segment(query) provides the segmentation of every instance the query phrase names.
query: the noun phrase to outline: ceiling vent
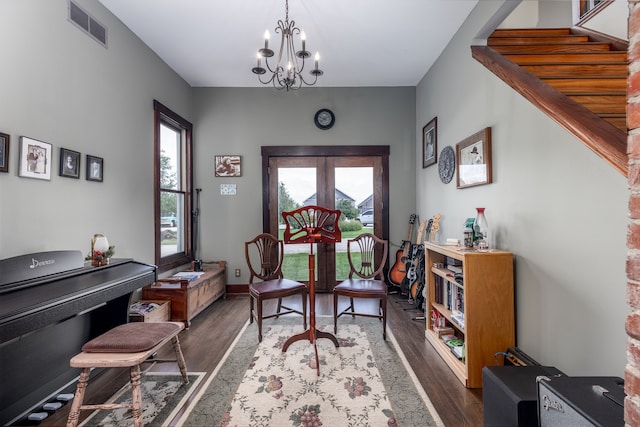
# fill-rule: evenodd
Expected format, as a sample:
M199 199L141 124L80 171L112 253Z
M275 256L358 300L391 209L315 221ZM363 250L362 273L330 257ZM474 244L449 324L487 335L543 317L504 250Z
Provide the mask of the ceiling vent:
M107 28L96 20L73 1L69 1L69 21L70 21L106 48L107 46Z

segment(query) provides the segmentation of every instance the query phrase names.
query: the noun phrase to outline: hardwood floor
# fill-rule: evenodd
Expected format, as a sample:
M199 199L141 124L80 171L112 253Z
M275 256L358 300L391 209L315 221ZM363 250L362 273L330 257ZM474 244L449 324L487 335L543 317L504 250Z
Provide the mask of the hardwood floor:
M446 426L483 426L482 389L466 389L442 360L424 337L424 321L411 320L420 313L413 310L404 310L409 307L404 297L390 294L388 302L388 327L395 337L408 361ZM211 374L249 317L249 296L230 296L217 301L193 320L190 328L180 334L180 341L189 371L204 371ZM85 399L85 403L95 403L104 401L128 381L128 369L110 369L90 381ZM332 294L316 294L316 315L333 315ZM70 404L65 406L39 425L44 427L65 425ZM376 301L356 301L358 310L375 312ZM177 365L173 363L156 364L153 370L177 371ZM172 349L167 345L159 357L170 357ZM275 305L270 302L265 305L265 312L275 311ZM287 301L288 305L295 306L301 303L295 298ZM91 411L82 411L81 419L89 415Z

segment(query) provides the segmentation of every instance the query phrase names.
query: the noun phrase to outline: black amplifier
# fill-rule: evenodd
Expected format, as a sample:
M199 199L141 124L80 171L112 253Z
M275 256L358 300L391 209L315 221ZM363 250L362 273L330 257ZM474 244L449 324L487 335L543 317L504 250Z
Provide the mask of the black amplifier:
M582 425L605 426L624 426L624 401L625 397L623 380L618 377L574 377L564 376L551 378L540 375L537 379L537 392L539 425L543 427L548 426L567 426Z
M535 365L530 366L514 365L510 366L487 366L482 369L483 381L483 401L484 427L503 427L507 426L538 427L537 406L537 386L536 379L540 376L552 377L565 375L554 367Z

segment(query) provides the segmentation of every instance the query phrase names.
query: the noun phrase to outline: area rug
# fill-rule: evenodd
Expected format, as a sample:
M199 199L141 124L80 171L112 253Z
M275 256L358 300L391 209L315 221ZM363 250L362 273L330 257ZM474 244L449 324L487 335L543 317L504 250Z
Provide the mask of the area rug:
M143 407L143 426L165 426L174 418L176 414L184 405L190 395L196 390L198 385L206 374L202 372L188 373L189 383L185 385L180 372L148 372L142 376L141 386ZM105 410L95 411L80 425L81 427L100 426L127 427L133 425L132 411L126 407L113 410ZM110 398L109 403L131 403L131 387L128 383Z
M217 370L202 387L178 425L185 426L255 427L262 426L284 427L331 426L408 426L441 426L443 423L398 347L392 334L387 329L387 341L383 340L380 320L365 318L341 318L336 336L340 344L337 349L329 339L317 340L321 375L317 376L314 348L308 340L295 341L283 354L282 346L289 337L302 331L301 320L292 318L268 319L263 324L263 342L258 346L256 324L246 326ZM318 317L317 329L333 333L333 318Z

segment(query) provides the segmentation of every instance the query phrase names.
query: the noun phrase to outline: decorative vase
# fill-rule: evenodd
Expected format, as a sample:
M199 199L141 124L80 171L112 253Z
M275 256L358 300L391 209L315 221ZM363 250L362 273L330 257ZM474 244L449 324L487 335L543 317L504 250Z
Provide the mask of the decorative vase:
M476 245L479 250L485 250L489 248L489 228L488 223L484 214L485 208L476 208L477 212L477 216L475 221L474 228L475 233L476 237Z

